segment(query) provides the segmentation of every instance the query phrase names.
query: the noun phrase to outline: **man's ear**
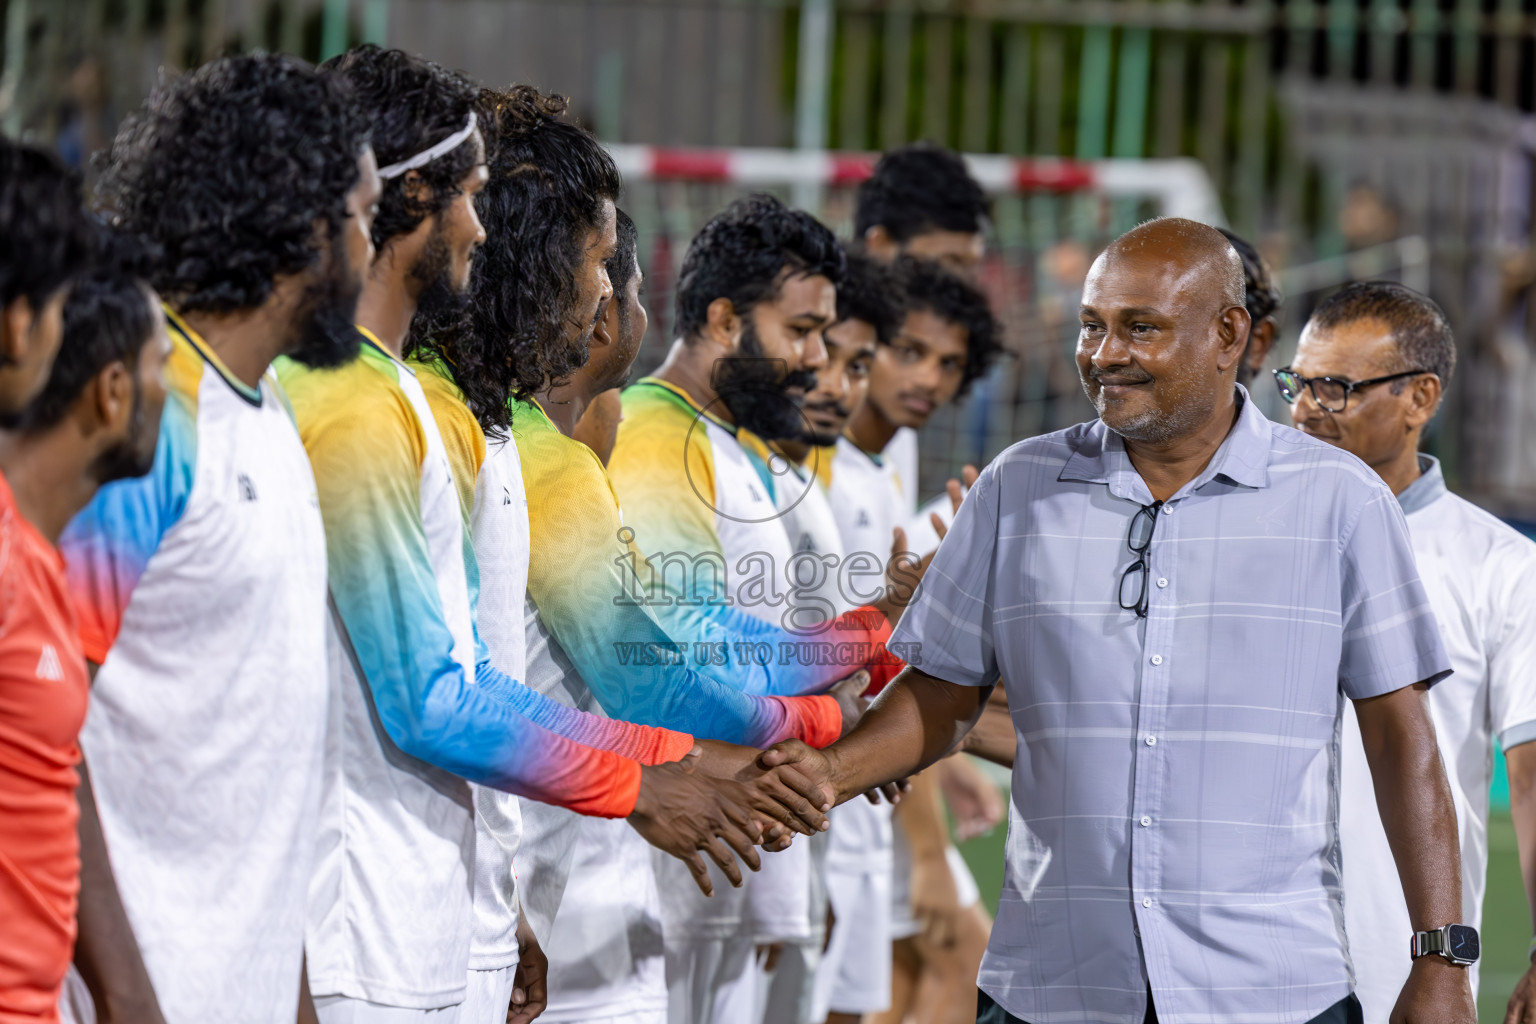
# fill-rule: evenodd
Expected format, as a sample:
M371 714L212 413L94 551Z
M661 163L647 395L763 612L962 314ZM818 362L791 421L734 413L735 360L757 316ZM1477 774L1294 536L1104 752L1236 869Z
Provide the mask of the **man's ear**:
M605 304L601 314L596 321L589 346L593 352L613 344L615 340L616 322L617 318L614 314L615 299L611 299Z
M406 173L402 181L402 190L407 200L413 204L427 204L433 199L434 191L417 170L411 170Z
M1410 380L1408 389L1409 395L1409 410L1407 416L1407 426L1411 429L1424 426L1434 417L1443 396L1443 384L1437 374L1427 373Z
M733 349L741 333L742 321L730 299L718 298L711 302L707 309L707 318L705 327L702 333L712 342L722 348Z
M1251 318L1246 308L1240 305L1226 307L1216 325L1219 342L1217 357L1219 370L1224 373L1234 368L1240 359L1247 344L1251 325Z
M87 420L81 428L89 436L104 432L107 442L113 442L127 435L133 413L134 405L133 371L121 360L114 360L95 375L87 386L83 397Z
M1268 316L1251 327L1249 344L1247 349L1246 362L1255 375L1261 373L1278 334L1278 321L1272 316Z
M866 229L863 240L866 249L872 257L884 261L893 260L900 253L900 246L892 237L885 226L876 224Z
M36 312L27 296L19 296L0 310L0 366L24 361L36 318Z

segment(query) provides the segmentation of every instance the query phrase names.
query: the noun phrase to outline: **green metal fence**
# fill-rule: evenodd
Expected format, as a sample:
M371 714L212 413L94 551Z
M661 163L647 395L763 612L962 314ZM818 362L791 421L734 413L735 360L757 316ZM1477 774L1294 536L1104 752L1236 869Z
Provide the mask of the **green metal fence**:
M1280 265L1308 264L1410 235L1428 244L1428 288L1447 307L1464 348L1464 371L1437 444L1460 483L1529 515L1536 511L1536 472L1514 440L1536 429L1536 410L1521 395L1536 388L1531 302L1536 76L1536 0L803 0L4 0L4 65L0 75L0 118L8 131L54 140L74 160L96 147L159 76L231 49L276 48L318 59L365 39L407 47L491 82L528 81L572 95L576 111L608 140L659 144L813 146L866 150L926 137L967 151L1090 158L1192 156L1204 163L1233 222ZM999 206L997 243L1037 295L1056 243L1075 238L1091 248L1135 218L1136 210L1040 195ZM1292 331L1317 297L1306 293L1287 306Z

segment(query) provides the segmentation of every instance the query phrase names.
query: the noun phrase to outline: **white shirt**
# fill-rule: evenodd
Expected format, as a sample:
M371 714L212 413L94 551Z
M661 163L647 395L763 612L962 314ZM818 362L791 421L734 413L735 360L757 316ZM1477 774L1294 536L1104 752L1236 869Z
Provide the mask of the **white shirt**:
M61 538L72 585L80 596L87 653L101 664L82 740L118 887L164 1015L173 1024L290 1024L296 1009L304 936L306 886L313 856L327 700L325 640L326 551L313 474L276 381L264 378L256 391L232 378L202 342L173 320L173 351L166 374L169 390L152 474L105 486Z
M471 938L476 926L472 885L477 846L473 786L462 778L401 753L374 724L374 702L334 612L326 618L333 691L318 858L310 888L310 922L307 945L310 988L318 995L341 995L396 1007L434 1010L463 1000ZM426 453L420 467L419 510L431 579L451 641L451 657L468 680L476 677L476 648L465 557L464 517L441 436L419 380L411 368L366 347L356 366L369 361L393 377L423 435Z
M866 553L884 566L890 558L893 528L903 523L912 506L898 469L891 460L865 453L845 437L839 437L834 454L828 498L847 558ZM829 871L849 873L875 872L890 875L893 853L892 807L886 803L874 805L863 799L853 799L834 809L827 862Z
M524 620L530 537L526 494L516 445L508 438L486 437L486 456L477 478L471 522L479 582L478 626L493 665L514 680L527 680L527 652ZM518 964L517 928L519 920L518 883L514 862L524 835L521 798L489 787L474 786L476 841L474 884L475 925L468 964L471 970L499 970Z
M1397 496L1406 516L1416 561L1455 673L1430 689L1429 704L1456 807L1463 878L1463 923L1479 927L1486 882L1488 804L1493 765L1492 744L1495 736L1505 749L1536 740L1536 544L1507 525L1446 489L1438 462L1421 455L1422 476ZM1352 705L1346 712L1341 777L1340 835L1344 870L1345 927L1366 1022L1386 1022L1410 970L1409 941L1412 931L1401 884L1381 821ZM1472 968L1475 993L1478 975Z
M774 498L793 552L785 577L788 584L787 598L796 610L797 628L810 629L815 621L829 622L849 606L840 595L838 569L844 559L842 542L824 485L808 467L797 467L775 452L767 463L775 479ZM815 877L810 841L799 841L783 852L762 854L762 868L749 887L748 899L755 936L761 942L809 942L824 930L825 912L824 885Z
M716 533L726 565L725 590L729 599L747 613L779 626L782 622L783 606L743 592L742 587L750 584L751 576L741 568L754 565L766 570L778 582L793 553L769 486L736 436L710 418L699 417L713 461L714 487L711 503ZM713 863L706 861L715 890L713 897L704 897L684 862L658 851L653 854L667 935L703 939L734 938L744 926L782 916L771 908L772 900L757 899L749 908L749 893L758 879L749 872L741 888L734 888ZM784 897L803 904L799 887ZM769 893L785 892L777 882L769 882ZM801 912L791 909L790 917L799 918Z

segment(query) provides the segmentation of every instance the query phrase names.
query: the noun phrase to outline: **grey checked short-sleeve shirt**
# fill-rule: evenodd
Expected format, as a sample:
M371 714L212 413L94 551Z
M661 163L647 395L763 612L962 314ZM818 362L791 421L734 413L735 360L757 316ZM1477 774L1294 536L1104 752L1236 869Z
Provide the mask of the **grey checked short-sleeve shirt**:
M1019 743L1013 778L1005 886L979 985L1009 1012L1034 1024L1142 1021L1149 987L1163 1024L1298 1024L1347 996L1352 985L1340 903L1336 781L1342 700L1379 695L1450 672L1397 501L1373 471L1350 454L1265 419L1243 393L1239 419L1207 469L1163 505L1151 544L1148 616L1120 608L1120 576L1136 557L1126 545L1131 520L1153 498L1126 456L1123 441L1097 421L1016 444L992 462L972 489L891 642L917 645L910 662L941 680L982 687L1004 679Z

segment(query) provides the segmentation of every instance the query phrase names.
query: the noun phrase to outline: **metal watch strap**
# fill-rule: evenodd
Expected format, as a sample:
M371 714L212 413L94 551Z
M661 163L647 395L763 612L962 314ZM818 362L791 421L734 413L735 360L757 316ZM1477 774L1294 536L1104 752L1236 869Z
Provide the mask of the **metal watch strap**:
M1413 960L1423 956L1434 954L1444 954L1447 950L1445 929L1441 928L1430 931L1419 931L1414 933L1411 942L1411 956Z

